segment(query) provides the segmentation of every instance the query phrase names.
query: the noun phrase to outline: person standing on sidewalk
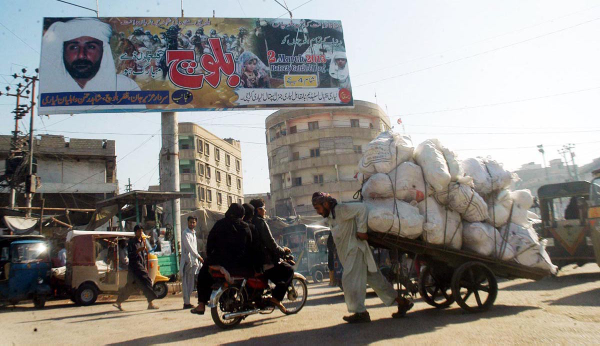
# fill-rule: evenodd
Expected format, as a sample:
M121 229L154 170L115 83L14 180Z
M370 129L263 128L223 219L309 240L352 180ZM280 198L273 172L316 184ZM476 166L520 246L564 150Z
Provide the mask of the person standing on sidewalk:
M199 254L197 248L197 240L195 228L197 223L197 217L190 215L187 219L188 225L187 229L185 229L182 235L182 247L180 263L180 275L182 279L182 291L184 304L182 309L191 309L195 306L191 304L190 299L194 286L195 278L204 259Z
M127 283L123 288L119 290L119 294L116 303L112 305L123 312L122 303L130 297L137 289L141 289L148 302L148 309L159 309L153 304L153 300L158 299L152 287L152 282L148 274L147 267L147 262L148 250L146 244L146 240L143 236L143 228L139 225L134 226L135 237L130 239L127 246L129 262L127 279Z

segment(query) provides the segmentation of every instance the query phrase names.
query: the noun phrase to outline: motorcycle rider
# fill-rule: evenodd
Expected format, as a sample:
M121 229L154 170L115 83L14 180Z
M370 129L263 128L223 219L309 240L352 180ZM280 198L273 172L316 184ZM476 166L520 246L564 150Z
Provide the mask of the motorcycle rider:
M230 274L245 276L253 276L254 272L252 266L252 236L251 231L247 224L242 221L245 212L243 206L238 203L232 203L226 213L224 218L217 221L211 230L207 238L206 251L207 256L198 276L197 290L198 294L198 304L196 308L189 310L195 314L204 314L206 305L212 292L212 286L214 281L209 271L209 267L214 266L221 266L227 270Z
M275 241L265 219L266 211L265 204L262 199L254 199L249 202L255 208L255 214L252 220L257 232L258 238L258 247L262 254L263 270L266 278L275 284L275 288L269 301L283 312L287 311L281 303L293 278L294 270L292 266L284 261L279 260L292 251L288 248L279 246Z

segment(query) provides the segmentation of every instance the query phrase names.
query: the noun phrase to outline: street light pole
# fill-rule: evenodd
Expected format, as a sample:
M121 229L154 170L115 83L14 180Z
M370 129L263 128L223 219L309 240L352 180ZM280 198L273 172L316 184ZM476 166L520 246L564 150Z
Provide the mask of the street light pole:
M542 144L537 146L538 147L538 151L542 154L543 158L543 165L545 173L546 179L548 181L549 181L549 177L546 162L545 155L545 151Z

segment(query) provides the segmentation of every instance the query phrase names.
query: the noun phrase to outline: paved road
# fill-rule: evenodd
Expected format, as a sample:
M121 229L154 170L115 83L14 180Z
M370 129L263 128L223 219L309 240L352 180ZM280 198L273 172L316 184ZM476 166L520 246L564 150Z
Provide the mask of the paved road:
M373 321L368 325L347 325L340 319L346 312L342 292L325 284L309 285L309 300L306 307L297 315L283 316L279 311L269 315L250 316L235 329L224 332L214 325L209 315L196 316L182 309L181 295L170 296L158 302L161 310L151 311L145 310L146 302L139 298L124 304L125 312L116 311L111 305L113 300L107 299L91 307L76 307L69 301L50 301L44 310L34 310L31 304L23 304L13 308L0 308L0 344L32 345L77 344L81 345L114 344L160 344L164 343L199 344L358 344L374 343L387 344L402 342L424 344L528 344L533 343L570 344L600 344L600 269L593 263L580 268L568 267L556 278L548 278L540 281L518 280L501 282L499 295L493 310L480 314L467 314L455 305L445 310L436 310L417 299L414 309L403 320L390 319L393 308L383 306L373 293L369 293L367 302Z

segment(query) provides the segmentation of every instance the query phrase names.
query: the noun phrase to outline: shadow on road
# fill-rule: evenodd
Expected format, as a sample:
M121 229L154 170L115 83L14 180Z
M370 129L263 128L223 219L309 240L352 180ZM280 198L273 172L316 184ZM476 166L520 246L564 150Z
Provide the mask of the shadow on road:
M343 323L340 315L340 324L334 326L310 329L301 331L287 332L271 335L252 337L246 340L237 341L230 344L254 345L259 344L298 344L317 343L321 344L338 343L342 334L345 340L352 340L352 343L369 343L417 334L427 333L446 325L471 322L482 319L489 319L518 314L525 311L538 308L527 306L511 306L497 305L489 312L478 314L466 314L460 308L446 310L428 309L416 311L408 314L406 318L400 319L389 318L377 320L360 326ZM203 327L139 338L120 343L114 343L109 345L155 344L183 342L208 335L214 335L222 330L215 326ZM243 322L234 329L251 328L260 325L276 323L278 319L285 316L278 316L265 319Z
M84 309L85 307L78 306L73 303L69 302L70 303L66 303L47 305L42 309L36 309L32 303L26 305L10 306L0 307L0 314L5 313L11 312L28 311L40 311L57 309L74 308L80 308ZM100 305L109 304L112 302L98 302L94 305Z
M597 298L600 297L600 288L592 290L575 294L552 301L545 301L545 303L552 305L577 306L593 306L597 307L600 306L600 300Z
M594 272L592 273L583 273L569 274L556 277L548 277L538 281L531 281L501 288L505 291L539 291L556 290L571 286L600 280L600 272Z
M126 341L127 342L112 343L106 345L142 345L157 344L182 342L202 337L206 335L214 335L220 332L224 332L223 330L214 325L173 332L159 335L143 337ZM276 323L279 318L286 317L284 316L275 316L267 318L263 318L259 320L255 320L244 322L233 328L238 329L243 329L255 327L261 325ZM209 316L205 317L210 319L210 313Z

